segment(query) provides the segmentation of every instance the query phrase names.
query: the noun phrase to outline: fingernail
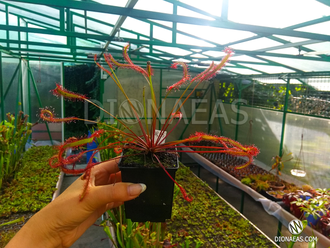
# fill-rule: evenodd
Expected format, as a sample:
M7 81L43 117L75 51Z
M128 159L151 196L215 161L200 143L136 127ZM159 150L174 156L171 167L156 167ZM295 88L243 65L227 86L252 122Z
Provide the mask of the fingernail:
M131 196L139 195L139 194L143 193L146 189L147 188L145 184L132 184L128 186L127 191L128 189L128 194Z

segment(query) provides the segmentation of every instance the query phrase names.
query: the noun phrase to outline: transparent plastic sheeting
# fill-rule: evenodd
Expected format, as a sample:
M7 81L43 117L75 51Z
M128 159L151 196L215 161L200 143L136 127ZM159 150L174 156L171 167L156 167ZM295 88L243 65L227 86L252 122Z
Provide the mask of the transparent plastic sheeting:
M206 169L227 183L243 191L248 194L256 201L260 202L266 212L270 215L272 215L278 219L281 223L287 227L289 222L294 219L296 219L296 217L292 215L288 212L283 209L280 205L275 202L268 199L258 193L249 187L243 184L237 179L221 169L217 166L205 158L198 154L192 153L187 153L188 157L189 156ZM318 237L318 244L317 242L318 247L330 247L330 240L324 236L320 233L307 226L303 232L307 236L314 236ZM182 148L182 150L191 150L188 148Z
M283 113L281 112L269 110L253 108L244 106L241 106L240 111L240 120L242 121L245 115L245 122L244 122L238 126L238 135L237 139L240 143L245 144L253 144L260 148L260 154L258 154L258 160L265 164L269 170L272 163L272 158L277 155L279 150L281 137L283 117Z

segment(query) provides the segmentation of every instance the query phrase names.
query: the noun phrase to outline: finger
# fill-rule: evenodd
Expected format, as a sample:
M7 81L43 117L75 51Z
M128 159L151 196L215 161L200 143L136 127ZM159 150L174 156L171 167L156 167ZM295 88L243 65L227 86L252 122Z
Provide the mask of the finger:
M106 171L107 172L110 174L114 173L119 171L118 165L120 160L120 157L117 157L110 160L103 162L99 164L94 167L95 168Z
M112 202L122 202L126 201L131 200L137 197L146 190L146 185L140 184L124 183L120 182L115 184L107 185L100 186L91 188L90 191L91 191L86 200L86 204L87 202L89 206L91 206L92 210L96 209Z
M109 184L109 179L111 174L117 173L119 171L118 164L117 166L118 159L114 159L116 160L107 161L98 165L93 168L92 172L93 176L92 177L96 186L99 185L104 185Z
M108 184L113 184L119 182L123 181L122 180L121 176L121 172L118 172L114 174L111 174L109 180Z

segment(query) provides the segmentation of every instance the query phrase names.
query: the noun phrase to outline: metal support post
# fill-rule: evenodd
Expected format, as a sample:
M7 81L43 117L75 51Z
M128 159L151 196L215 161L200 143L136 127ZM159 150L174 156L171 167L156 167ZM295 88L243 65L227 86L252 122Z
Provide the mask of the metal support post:
M281 221L278 222L277 237L281 236L281 233L282 225ZM280 241L279 240L275 243L278 245L280 245Z
M241 85L241 80L239 83L239 102L237 104L237 113L236 122L235 137L236 142L238 138L238 130L239 130L238 126L239 116L240 108L241 92L242 92Z
M18 77L16 98L15 115L15 129L17 126L17 118L19 110L20 96L20 89L21 83L20 85L21 77L21 73L22 75L21 68L21 60L19 60L19 68L20 68Z
M11 79L11 81L10 81L4 94L4 99L5 99L13 82L15 77L16 77L16 75L20 67L20 64L18 64L14 73Z
M65 63L61 62L61 83L62 87L64 87L65 73L65 69L64 64ZM64 118L65 114L64 104L65 104L64 98L65 97L61 96L61 118ZM65 140L65 126L64 122L61 122L61 126L62 132L61 134L62 142L66 141Z
M218 192L219 184L219 177L216 177L216 192Z
M172 33L172 43L175 44L176 44L176 40L177 28L177 22L173 22ZM177 5L174 1L173 6L173 15L177 15Z
M282 123L281 137L279 151L279 156L282 156L283 150L284 139L285 129L286 118L288 105L289 90L290 82L290 74L289 76L286 82L287 82L286 89L286 93L284 107Z
M220 113L219 115L219 109L217 108L218 121L220 129L220 135L222 136L224 135L223 130L222 124L220 119L219 117ZM219 98L218 98L215 87L214 88L214 84L213 83L213 87L212 91L214 92L215 102L216 103Z
M162 86L163 70L161 68L160 71L160 81L159 96L159 106L161 106L162 100L162 91L163 87ZM160 107L159 111L160 115L158 120L159 128L160 130L161 128L161 118L162 118L161 114L162 112Z
M150 24L150 40L153 40L153 26L154 25ZM153 49L153 45L150 45L149 48L149 52L152 53Z
M242 191L241 198L240 213L242 213L243 215L244 205L245 193L246 192Z
M31 101L31 92L30 77L29 73L27 72L28 92L28 98L29 114L28 112L29 116L29 122L32 122L32 116ZM28 71L29 65L29 61L27 61L27 69Z
M21 109L24 113L24 95L23 80L23 75L24 69L23 71L24 64L24 60L23 62L21 58L20 60L20 72L22 72L18 75L20 75L19 79L19 83L21 88L21 93L20 91L21 97ZM26 114L25 112L24 114Z
M214 89L214 84L212 84L211 88L212 86L212 88L210 92L210 97L209 110L208 123L208 127L207 131L208 129L207 133L210 133L211 128L211 124L210 124L212 112L211 110L213 98L213 94L212 92Z
M0 87L1 103L1 121L4 121L5 119L5 110L4 106L5 102L3 85L3 80L2 63L2 54L0 51Z

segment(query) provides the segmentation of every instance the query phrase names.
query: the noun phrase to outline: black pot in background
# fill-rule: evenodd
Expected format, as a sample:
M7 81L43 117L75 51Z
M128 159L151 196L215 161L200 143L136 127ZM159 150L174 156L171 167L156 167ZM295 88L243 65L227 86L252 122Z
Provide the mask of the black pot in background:
M148 187L138 198L125 202L125 208L126 218L130 219L134 222L144 222L148 221L153 222L165 222L165 220L171 218L174 186L174 183L162 168L146 168L122 167L119 163L119 168L121 172L122 182L143 183ZM177 168L167 168L168 173L175 179L175 174L179 166L177 160Z

